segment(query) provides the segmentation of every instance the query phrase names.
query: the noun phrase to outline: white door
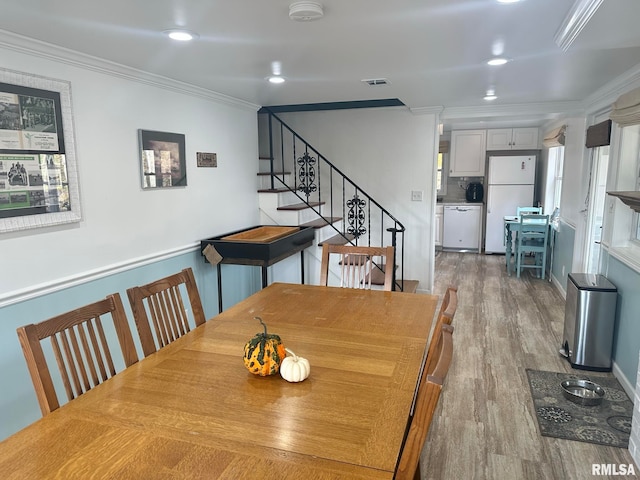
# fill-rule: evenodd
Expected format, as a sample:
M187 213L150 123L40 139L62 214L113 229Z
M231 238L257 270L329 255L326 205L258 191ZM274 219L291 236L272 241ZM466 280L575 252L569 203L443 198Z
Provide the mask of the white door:
M489 174L488 185L499 184L533 184L535 180L535 156L493 156L489 158Z
M599 273L599 266L601 246L600 246L606 195L606 184L609 154L609 146L603 146L593 149L593 154L591 178L591 183L589 191L589 208L587 224L588 233L587 237L586 258L586 273Z
M516 210L518 206L531 206L533 202L534 185L492 185L488 187L487 204L487 210L485 234L485 253L505 253L504 236L504 216L516 216Z

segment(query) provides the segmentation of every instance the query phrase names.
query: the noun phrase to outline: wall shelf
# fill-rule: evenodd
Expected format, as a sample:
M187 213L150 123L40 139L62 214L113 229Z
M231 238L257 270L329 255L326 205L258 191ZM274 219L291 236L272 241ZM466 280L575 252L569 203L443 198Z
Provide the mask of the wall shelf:
M619 191L617 192L607 192L608 195L614 196L620 199L624 203L637 212L640 213L640 191Z

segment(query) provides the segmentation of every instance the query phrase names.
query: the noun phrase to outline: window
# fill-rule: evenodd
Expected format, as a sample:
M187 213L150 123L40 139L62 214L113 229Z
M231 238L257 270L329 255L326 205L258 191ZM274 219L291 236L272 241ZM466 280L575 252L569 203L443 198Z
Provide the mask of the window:
M621 150L626 158L627 167L623 169L631 176L628 181L629 190L640 191L640 125L625 126L622 130L622 145ZM630 232L628 233L632 241L640 246L640 214L633 213L632 227ZM624 157L621 161L625 161Z
M438 154L437 173L437 195L444 195L443 187L444 181L443 175L444 169L444 156L443 152Z
M640 191L640 87L619 96L612 106L610 117L619 130L619 137L616 144L619 148L616 154L616 169L610 191ZM611 255L616 257L640 273L640 220L637 212L617 200L611 203L613 214L610 231L604 231L611 239Z
M611 204L615 206L611 227L610 237L611 241L611 254L624 262L636 270L640 272L640 223L639 214L618 200ZM615 184L608 188L612 191L640 191L640 124L623 126L620 128L619 149L616 156L617 164L617 170Z
M640 245L640 213L634 213L634 227L632 231L632 240ZM636 176L637 174L635 189L636 191L640 191L640 149L639 147L637 153ZM640 126L636 126L637 129L640 130Z
M439 198L447 194L447 176L449 149L449 140L441 140L439 143L439 151L437 159L436 185L437 195Z
M639 242L640 242L640 213L635 213L634 215L635 233L632 237L634 241ZM640 161L638 167L639 171L639 175L638 182L636 185L636 191L640 191Z
M552 155L555 157L554 162L555 166L554 179L554 196L553 203L554 209L560 207L561 193L562 191L563 173L564 147L554 147L550 149L550 156Z
M551 215L555 209L560 207L561 194L562 190L563 172L564 146L558 146L549 148L548 157L548 162L546 178L546 185L544 199L544 214Z

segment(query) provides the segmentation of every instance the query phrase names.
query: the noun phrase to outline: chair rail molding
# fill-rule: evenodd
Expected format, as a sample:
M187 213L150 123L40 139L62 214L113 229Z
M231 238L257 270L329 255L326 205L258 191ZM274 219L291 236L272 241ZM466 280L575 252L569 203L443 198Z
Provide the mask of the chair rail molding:
M200 244L198 243L183 246L168 250L155 253L147 256L136 258L91 270L75 275L65 277L55 281L38 284L31 287L6 293L0 296L0 308L32 299L48 294L103 278L112 275L120 273L147 265L165 260L191 252L200 250Z

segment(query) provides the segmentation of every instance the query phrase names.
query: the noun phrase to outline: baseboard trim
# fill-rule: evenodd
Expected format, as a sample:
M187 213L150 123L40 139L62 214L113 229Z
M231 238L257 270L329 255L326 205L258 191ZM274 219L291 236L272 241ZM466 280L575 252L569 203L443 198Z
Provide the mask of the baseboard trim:
M633 401L635 394L635 385L631 385L629 381L625 376L619 366L613 361L612 367L612 371L613 375L617 378L623 388L631 400Z
M566 298L566 292L557 279L554 275L550 274L553 285L557 288L558 291L565 300Z
M27 288L6 293L0 296L0 308L32 299L92 281L147 265L165 260L200 249L200 243L188 245L117 263L71 276L65 277L55 281L43 283Z

